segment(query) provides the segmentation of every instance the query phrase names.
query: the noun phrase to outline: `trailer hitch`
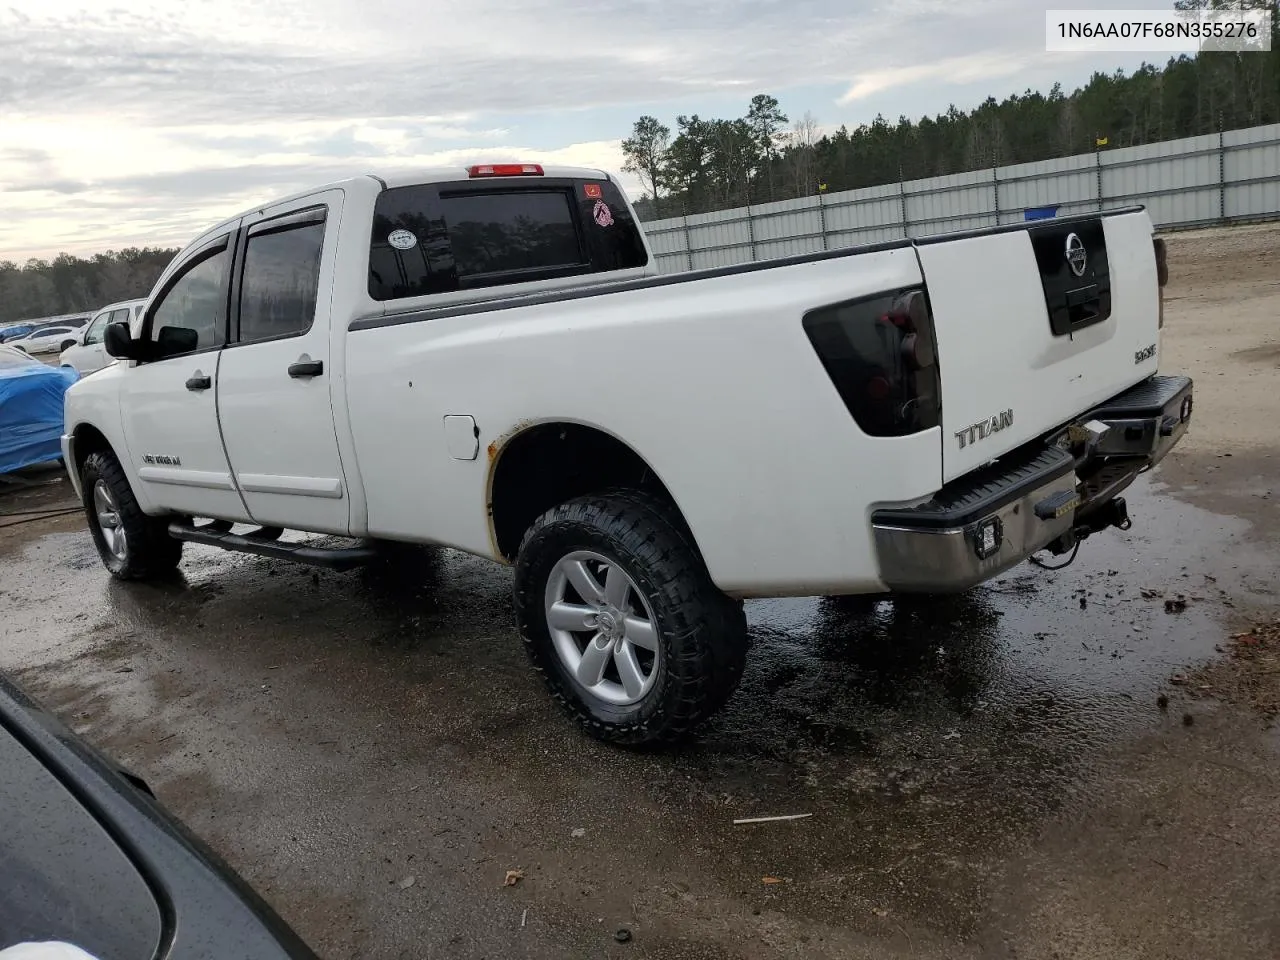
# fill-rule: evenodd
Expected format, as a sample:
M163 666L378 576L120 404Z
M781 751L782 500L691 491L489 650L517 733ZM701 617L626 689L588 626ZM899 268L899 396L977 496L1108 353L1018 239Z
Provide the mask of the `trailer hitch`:
M1132 522L1127 509L1127 503L1123 497L1117 497L1090 511L1069 531L1047 545L1044 549L1056 556L1070 553L1069 560L1059 565L1047 565L1033 556L1031 561L1042 568L1052 570L1062 569L1071 564L1075 559L1081 543L1091 535L1113 527L1123 530L1131 529Z
M1072 550L1090 536L1114 526L1122 530L1129 530L1132 525L1127 508L1127 503L1123 497L1118 497L1088 512L1071 530L1049 544L1046 549L1055 555L1060 555Z

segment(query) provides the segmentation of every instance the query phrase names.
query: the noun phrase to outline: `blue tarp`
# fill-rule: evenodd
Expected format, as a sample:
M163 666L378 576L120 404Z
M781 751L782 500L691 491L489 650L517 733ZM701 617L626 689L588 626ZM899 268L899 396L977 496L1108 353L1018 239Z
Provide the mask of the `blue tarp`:
M0 475L39 463L57 460L61 455L60 440L64 423L64 393L80 376L71 367L51 367L39 362L18 367L0 368Z

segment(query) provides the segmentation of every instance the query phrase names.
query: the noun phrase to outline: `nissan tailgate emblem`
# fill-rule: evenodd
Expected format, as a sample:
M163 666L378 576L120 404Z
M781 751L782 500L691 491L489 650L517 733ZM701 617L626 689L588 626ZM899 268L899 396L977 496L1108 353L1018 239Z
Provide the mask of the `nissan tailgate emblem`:
M1074 276L1082 277L1087 266L1087 253L1083 243L1079 236L1073 232L1067 235L1065 246L1065 258Z

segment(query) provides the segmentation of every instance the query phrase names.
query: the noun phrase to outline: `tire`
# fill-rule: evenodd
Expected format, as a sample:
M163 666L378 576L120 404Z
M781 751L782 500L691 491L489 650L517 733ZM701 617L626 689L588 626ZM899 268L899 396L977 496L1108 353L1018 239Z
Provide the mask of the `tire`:
M65 351L76 344L76 340L67 340L60 345L59 352Z
M526 531L516 562L514 604L527 652L555 699L591 735L606 742L634 746L674 743L688 737L732 696L742 676L748 645L743 604L724 595L714 586L686 526L669 504L637 491L617 490L573 500L547 511ZM595 604L577 586L584 570L590 575ZM610 573L621 573L626 584L615 591ZM562 616L554 625L548 621L553 602ZM632 664L624 679L623 664Z
M94 452L87 457L81 470L83 501L90 531L104 565L113 576L122 580L157 579L173 572L181 558L183 543L168 535L168 518L147 516L140 508L118 459L111 452ZM123 531L123 542L108 534L109 529Z

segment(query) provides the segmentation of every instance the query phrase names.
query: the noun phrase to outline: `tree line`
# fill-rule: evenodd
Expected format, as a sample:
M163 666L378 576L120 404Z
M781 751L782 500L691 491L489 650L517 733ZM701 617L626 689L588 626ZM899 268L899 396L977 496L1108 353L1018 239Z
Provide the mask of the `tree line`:
M953 105L944 113L914 121L902 116L894 123L880 115L870 122L824 134L811 112L792 121L772 95L755 95L743 116L732 120L678 115L674 131L653 116L641 117L622 146L626 169L641 178L646 196L636 204L643 219L715 210L999 166L1280 122L1280 0L1175 0L1180 9L1215 7L1269 8L1272 12L1272 45L1269 53L1204 53L1170 59L1163 68L1148 64L1133 72L1095 73L1088 83L1068 94L1056 83L1047 94L1028 90L963 111ZM93 310L109 302L146 296L177 249L130 248L82 258L63 253L50 261L34 259L22 265L0 260L0 322Z
M129 248L118 251L109 251L84 259L64 253L51 260L30 259L22 267L10 261L0 261L0 323L58 315L91 312L108 303L147 296L163 270L179 251L175 249L147 248Z
M708 212L735 207L1047 159L1280 122L1280 11L1275 0L1181 0L1177 9L1237 7L1272 9L1272 43L1270 52L1210 52L1172 58L1162 67L1146 64L1134 72L1095 73L1087 84L1069 93L1056 83L1047 94L1029 89L998 102L993 96L967 112L952 105L946 112L914 121L901 115L895 123L880 115L870 122L824 134L811 112L792 122L775 98L765 93L753 97L744 116L730 120L684 115L675 118L675 130L651 115L640 117L623 143L624 169L638 176L645 190L637 209L643 219Z

